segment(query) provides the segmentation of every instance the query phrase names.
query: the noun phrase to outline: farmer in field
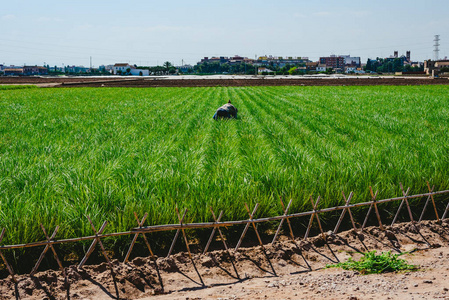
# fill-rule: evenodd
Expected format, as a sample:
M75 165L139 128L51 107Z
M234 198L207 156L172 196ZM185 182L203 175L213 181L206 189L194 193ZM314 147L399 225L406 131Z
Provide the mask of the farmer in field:
M237 113L238 111L236 107L231 104L231 100L229 100L227 104L224 105L217 109L216 113L214 114L213 119L216 120L224 118L229 119L233 118L237 118Z

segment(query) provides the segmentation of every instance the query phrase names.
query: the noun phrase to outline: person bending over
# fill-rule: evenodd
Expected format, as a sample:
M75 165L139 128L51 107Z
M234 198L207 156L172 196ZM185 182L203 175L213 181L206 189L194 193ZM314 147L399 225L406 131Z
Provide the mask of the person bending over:
M233 105L231 104L231 100L229 100L228 103L224 104L223 106L219 107L213 117L214 120L222 119L226 119L237 118L237 112L238 112L237 108Z

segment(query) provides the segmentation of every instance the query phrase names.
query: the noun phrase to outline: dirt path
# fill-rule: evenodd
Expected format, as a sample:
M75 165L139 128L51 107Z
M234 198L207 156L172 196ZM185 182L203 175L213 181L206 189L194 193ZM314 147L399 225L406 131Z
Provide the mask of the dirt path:
M409 272L397 274L393 273L378 275L361 275L353 271L345 271L337 268L325 269L321 268L315 271L303 273L299 271L273 277L268 275L262 278L253 278L242 282L221 286L220 285L200 290L179 291L166 295L152 296L144 298L145 300L160 299L266 299L393 299L449 299L449 281L447 277L449 273L449 247L416 251L412 254L402 256L409 262L421 266L423 270L415 272Z
M398 224L384 232L374 227L368 228L364 234L358 234L351 230L334 235L327 233L327 243L320 237L310 238L306 243L298 240L294 243L285 237L278 244L265 246L265 254L261 247L243 248L236 252L231 251L232 258L224 251L213 251L206 255L195 254L193 258L197 272L186 253L178 253L168 258L158 258L157 262L159 275L151 259L138 257L128 264L113 262L114 276L112 276L107 263L87 266L82 270L77 270L75 266L67 268L68 284L64 283L64 279L60 272L51 270L38 273L33 277L26 275L18 276L19 282L16 286L10 277L0 280L0 299L13 299L17 296L22 299L117 299L117 295L122 299L376 299L449 299L449 263L449 219L442 224L426 221L415 226L409 223ZM411 263L420 265L420 270L415 272L395 273L380 275L361 275L356 272L333 268L325 269L325 265L347 260L349 256L360 257L359 251L367 252L373 250L398 252L411 251L403 256ZM162 277L163 289L160 283Z

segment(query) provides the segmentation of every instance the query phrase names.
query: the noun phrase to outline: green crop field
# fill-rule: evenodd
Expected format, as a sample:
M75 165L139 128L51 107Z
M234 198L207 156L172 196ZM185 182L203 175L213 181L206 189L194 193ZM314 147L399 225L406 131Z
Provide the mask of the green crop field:
M0 226L8 229L4 243L30 242L44 239L39 222L49 230L59 225L58 239L93 234L85 215L90 215L97 227L105 220L109 221L107 232L123 231L135 226L133 212L149 213L147 224L163 224L177 221L174 208L189 208L188 221L211 220L209 205L216 211L225 210L223 220L247 218L244 203L261 205L257 217L282 213L278 198L293 199L292 213L311 208L308 197L322 195L321 207L343 203L341 191L354 191L354 202L370 200L368 186L379 190L379 199L400 195L399 182L411 187L411 193L427 192L426 179L439 190L449 188L449 86L388 86L344 87L234 87L134 89L128 88L16 89L0 88ZM213 121L212 114L229 99L239 108L238 120Z

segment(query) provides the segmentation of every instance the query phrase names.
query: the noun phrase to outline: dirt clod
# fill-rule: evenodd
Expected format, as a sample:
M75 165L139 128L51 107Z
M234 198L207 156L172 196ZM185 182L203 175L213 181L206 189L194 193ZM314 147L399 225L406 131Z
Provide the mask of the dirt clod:
M147 263L146 259L141 257L139 257L135 258L132 262L135 266L142 266L146 264Z

